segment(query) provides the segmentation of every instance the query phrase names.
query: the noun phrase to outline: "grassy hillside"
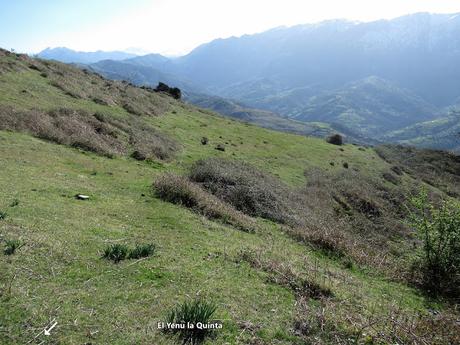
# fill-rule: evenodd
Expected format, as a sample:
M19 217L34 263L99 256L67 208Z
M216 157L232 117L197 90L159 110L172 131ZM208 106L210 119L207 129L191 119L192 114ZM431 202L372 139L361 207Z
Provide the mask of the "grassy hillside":
M431 121L421 122L411 126L388 133L385 137L385 140L410 145L415 145L419 147L427 147L435 149L439 149L448 150L454 152L460 152L460 146L459 136L460 130L460 110L453 110L449 111L448 115Z
M109 81L62 64L37 60L0 51L0 210L0 237L4 247L7 240L19 240L22 245L13 255L0 254L0 344L178 344L178 340L156 327L177 304L200 296L217 304L215 318L223 323L223 329L213 332L205 344L331 344L370 343L448 344L458 342L458 317L449 301L426 297L409 274L413 248L419 245L405 221L403 208L408 196L423 184L419 170L403 171L392 156L367 148L351 145L335 146L321 139L277 132L234 121L121 82ZM114 263L101 257L106 247L116 244L155 244L154 256ZM181 198L198 198L199 204L163 202L158 192L158 180L165 174L184 181L184 187L173 186ZM445 195L445 185L430 183L433 195ZM230 220L250 223L253 231L243 231ZM55 319L58 323L49 336L43 335L43 329ZM76 193L90 196L90 200L77 200ZM243 205L232 198L239 191Z
M209 109L218 113L250 123L267 128L292 133L324 137L332 134L336 129L325 123L309 122L303 122L291 120L269 111L250 107L232 100L210 95L203 92L200 87L195 85L190 81L182 80L169 74L160 72L161 68L157 69L148 66L157 64L161 65L165 63L161 57L148 55L149 56L126 60L123 62L106 60L86 66L91 70L111 79L120 80L126 80L140 86L145 86L156 87L160 81L182 88L184 101L202 108ZM348 128L346 135L348 142L353 142L362 143L363 139ZM299 96L298 98L299 102L303 98Z
M310 121L320 121L330 123L337 123L369 137L381 138L383 133L419 122L433 119L437 112L436 108L408 90L403 89L388 81L375 77L370 77L347 84L336 91L327 92L322 95L310 98L310 102L292 116L297 120Z

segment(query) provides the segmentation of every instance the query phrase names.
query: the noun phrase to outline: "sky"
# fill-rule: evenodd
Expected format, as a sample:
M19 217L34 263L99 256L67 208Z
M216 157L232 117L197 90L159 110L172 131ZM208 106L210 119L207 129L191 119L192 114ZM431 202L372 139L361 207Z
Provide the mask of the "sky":
M0 0L0 47L26 53L37 53L45 48L63 46L80 51L113 50L135 51L139 53L153 52L171 56L183 55L199 45L215 39L260 32L276 27L319 22L330 19L345 19L363 21L371 21L381 19L389 19L416 12L449 13L460 13L460 0L280 0L276 1L268 0L18 0Z

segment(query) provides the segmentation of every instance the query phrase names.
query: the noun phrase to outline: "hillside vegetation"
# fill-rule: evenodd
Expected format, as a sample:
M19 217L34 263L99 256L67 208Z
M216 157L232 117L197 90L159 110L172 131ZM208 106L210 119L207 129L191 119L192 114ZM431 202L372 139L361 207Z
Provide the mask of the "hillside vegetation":
M355 145L333 145L322 139L277 132L232 120L178 101L166 95L114 81L60 63L34 59L0 50L0 238L4 252L0 254L0 344L174 344L188 336L159 330L158 322L183 316L191 305L204 308L203 313L224 324L223 328L198 337L205 344L450 344L460 342L455 296L426 295L413 259L421 244L406 219L410 197L426 187L433 202L446 197L456 201L460 164L457 157L440 152L409 150L391 146L377 149ZM42 331L55 320L57 324L48 337ZM428 168L439 168L440 174L428 174ZM410 159L399 158L402 150ZM82 201L77 194L90 196Z

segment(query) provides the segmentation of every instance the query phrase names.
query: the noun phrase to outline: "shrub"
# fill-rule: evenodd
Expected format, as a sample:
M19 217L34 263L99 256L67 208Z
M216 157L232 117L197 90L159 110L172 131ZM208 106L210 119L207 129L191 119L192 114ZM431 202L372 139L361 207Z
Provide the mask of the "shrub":
M295 216L293 211L298 206L289 188L282 183L275 177L262 172L248 164L239 161L215 158L197 161L191 168L190 177L191 180L200 184L205 189L219 198L232 205L238 210L250 216L260 217L283 223L294 223Z
M5 243L4 254L7 255L11 255L15 254L16 250L20 249L23 245L20 240L6 240Z
M138 160L152 160L156 159L165 160L171 159L178 147L177 143L174 140L159 132L155 129L147 126L137 125L141 128L131 130L130 141L135 150L131 155L134 158Z
M18 111L10 107L0 107L0 130L10 130L26 132L43 139L89 151L108 157L123 154L134 151L133 157L140 160L161 159L170 159L178 148L178 144L172 139L147 124L136 116L128 116L119 119L100 113L91 114L85 111L66 108L60 108L47 112L34 110L26 111Z
M251 219L242 213L236 210L231 206L205 191L198 185L191 182L187 178L171 174L166 174L157 179L153 185L156 195L163 200L190 208L199 213L211 219L219 219L225 223L235 226L243 231L252 232L256 231L256 223Z
M147 257L152 256L155 250L155 245L151 244L144 244L142 245L138 245L133 249L129 251L128 258L131 259L138 259Z
M159 197L163 200L176 204L179 204L184 206L190 208L197 206L198 202L198 190L186 179L182 177L171 174L167 174L169 175L164 175L155 181L154 186L156 194Z
M129 251L128 247L126 245L122 244L114 244L109 246L105 249L105 250L103 254L103 258L114 261L116 263L118 263L126 258Z
M190 302L186 301L178 305L170 311L166 319L166 323L183 324L186 328L169 328L165 330L174 334L178 334L184 344L190 343L193 344L198 344L204 341L204 340L210 333L212 329L195 327L199 323L208 324L214 321L212 319L217 309L216 303L199 298ZM188 325L193 325L193 328L186 326Z
M209 141L207 137L202 137L201 142L202 145L207 145L207 144Z
M167 84L160 82L159 82L158 86L153 90L156 92L162 92L168 94L175 99L180 99L181 97L181 91L179 88L175 87L172 88L167 85Z
M343 137L339 134L335 134L330 136L325 140L329 143L335 145L343 145Z
M417 197L412 198L412 203L418 212L411 214L412 225L416 229L419 236L423 243L422 249L418 254L417 263L421 271L425 288L432 294L457 295L460 290L460 203L449 201L442 201L438 208L429 203L426 191L422 191Z
M6 219L7 215L7 213L3 211L0 210L0 220L2 220Z

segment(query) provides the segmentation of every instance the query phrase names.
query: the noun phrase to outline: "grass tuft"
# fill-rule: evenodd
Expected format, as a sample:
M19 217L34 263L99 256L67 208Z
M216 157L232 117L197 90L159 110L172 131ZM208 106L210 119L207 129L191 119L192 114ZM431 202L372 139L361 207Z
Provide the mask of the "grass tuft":
M123 260L126 259L129 251L129 247L123 244L114 244L109 246L105 249L103 254L103 258L113 261L114 263L118 263Z
M201 298L198 298L191 302L185 301L174 308L170 311L167 317L166 323L193 325L194 327L177 328L167 329L166 331L174 334L178 334L179 338L181 338L184 344L190 343L193 344L198 344L204 341L206 337L210 335L211 330L206 328L200 329L202 327L196 327L197 323L206 324L210 323L217 309L216 304L210 301L207 301Z
M23 246L23 242L22 244L20 240L6 240L5 243L4 254L7 255L11 255L15 254L15 252Z
M131 259L138 259L148 257L154 254L155 250L155 245L153 244L137 244L135 248L129 251L128 258Z

